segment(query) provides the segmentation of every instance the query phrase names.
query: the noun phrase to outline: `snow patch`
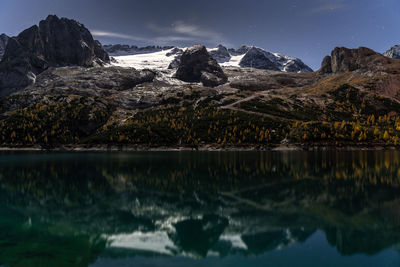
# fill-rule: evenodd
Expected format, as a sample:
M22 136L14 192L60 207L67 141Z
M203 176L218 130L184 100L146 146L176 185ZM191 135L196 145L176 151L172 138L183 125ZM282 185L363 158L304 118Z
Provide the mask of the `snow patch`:
M169 53L174 49L171 49L158 52L141 54L132 55L118 56L114 57L116 63L111 64L115 66L128 67L132 67L138 69L154 69L158 70L167 69L169 65L174 58L173 56L169 56L165 55Z
M114 248L122 248L136 250L156 252L157 253L167 255L174 255L171 251L175 249L175 246L168 236L167 232L163 232L159 232L147 233L140 232L136 232L129 234L124 234L105 236L105 237L110 243L109 247Z

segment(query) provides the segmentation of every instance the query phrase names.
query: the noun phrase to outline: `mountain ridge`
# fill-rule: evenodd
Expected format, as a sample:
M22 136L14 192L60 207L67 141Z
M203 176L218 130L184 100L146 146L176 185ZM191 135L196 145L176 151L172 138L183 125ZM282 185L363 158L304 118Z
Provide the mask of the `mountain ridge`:
M215 48L207 48L210 55L222 66L228 67L230 66L272 70L287 72L311 72L314 71L300 60L300 59L276 53L272 53L255 46L247 46L243 45L236 49L230 48L229 49L222 45L219 45ZM166 56L170 57L171 55L169 51L172 49L177 49L182 52L170 60L171 69L178 64L181 53L188 47L183 48L170 46L153 46L141 47L116 44L118 45L107 45L103 47L109 54L124 61L122 57L157 53L163 51L167 51ZM234 57L241 57L238 63L230 61ZM142 60L147 60L150 65L152 60L146 58Z

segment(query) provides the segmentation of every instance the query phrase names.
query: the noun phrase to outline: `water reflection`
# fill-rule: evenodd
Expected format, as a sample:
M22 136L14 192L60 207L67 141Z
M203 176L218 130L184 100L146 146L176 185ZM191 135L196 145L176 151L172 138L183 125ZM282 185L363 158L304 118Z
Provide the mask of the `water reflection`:
M111 154L104 153L60 154L32 154L10 153L0 155L0 265L15 266L39 265L44 266L87 266L99 259L111 259L142 256L149 257L188 257L198 259L213 257L223 258L239 255L248 258L306 243L318 232L323 231L327 244L343 255L375 255L389 248L398 250L400 242L400 153L395 151L375 152L359 151L355 152L229 152L213 153L191 152L172 153L168 152Z

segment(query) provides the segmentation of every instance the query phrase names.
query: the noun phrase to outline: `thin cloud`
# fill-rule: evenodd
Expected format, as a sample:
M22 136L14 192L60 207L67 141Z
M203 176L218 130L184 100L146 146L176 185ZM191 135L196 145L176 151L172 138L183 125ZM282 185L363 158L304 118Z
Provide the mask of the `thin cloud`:
M147 28L152 31L158 33L163 33L167 35L155 38L159 40L174 41L182 41L205 42L210 42L215 43L224 42L224 38L222 34L211 30L205 29L197 25L191 24L186 23L182 21L176 21L168 27L161 26L151 23L147 25Z
M131 35L121 33L104 31L98 30L91 30L92 35L96 37L100 37L115 38L125 39L129 40L140 41L148 41L149 39L147 38Z
M311 9L311 13L322 13L336 11L345 8L346 6L343 2L342 0L319 0L315 3L315 7Z
M154 40L159 41L168 42L168 41L172 42L181 41L197 41L192 38L193 37L177 36L161 36L154 38Z
M226 45L230 45L228 42L224 41L224 37L220 34L214 31L208 30L192 24L187 24L182 21L177 21L168 27L159 26L155 24L150 24L146 25L150 31L148 37L139 36L121 33L117 32L113 32L95 29L91 31L92 35L96 37L111 38L115 38L142 42L155 44L160 45L169 45L179 43L210 43L222 43Z

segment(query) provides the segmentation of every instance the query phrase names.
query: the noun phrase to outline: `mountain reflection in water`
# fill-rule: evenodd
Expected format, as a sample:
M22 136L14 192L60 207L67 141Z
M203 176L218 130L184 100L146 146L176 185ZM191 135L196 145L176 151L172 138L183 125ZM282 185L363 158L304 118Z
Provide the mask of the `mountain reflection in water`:
M400 264L400 151L358 152L151 152L129 153L5 153L0 155L0 266L104 266L135 261L158 260L161 267L167 260L185 261L195 259L194 264L239 258L237 262L250 261L268 253L288 253L295 248L310 246L315 253L324 245L339 253L336 257L346 261L346 256L362 255L365 259L385 254L386 264Z

